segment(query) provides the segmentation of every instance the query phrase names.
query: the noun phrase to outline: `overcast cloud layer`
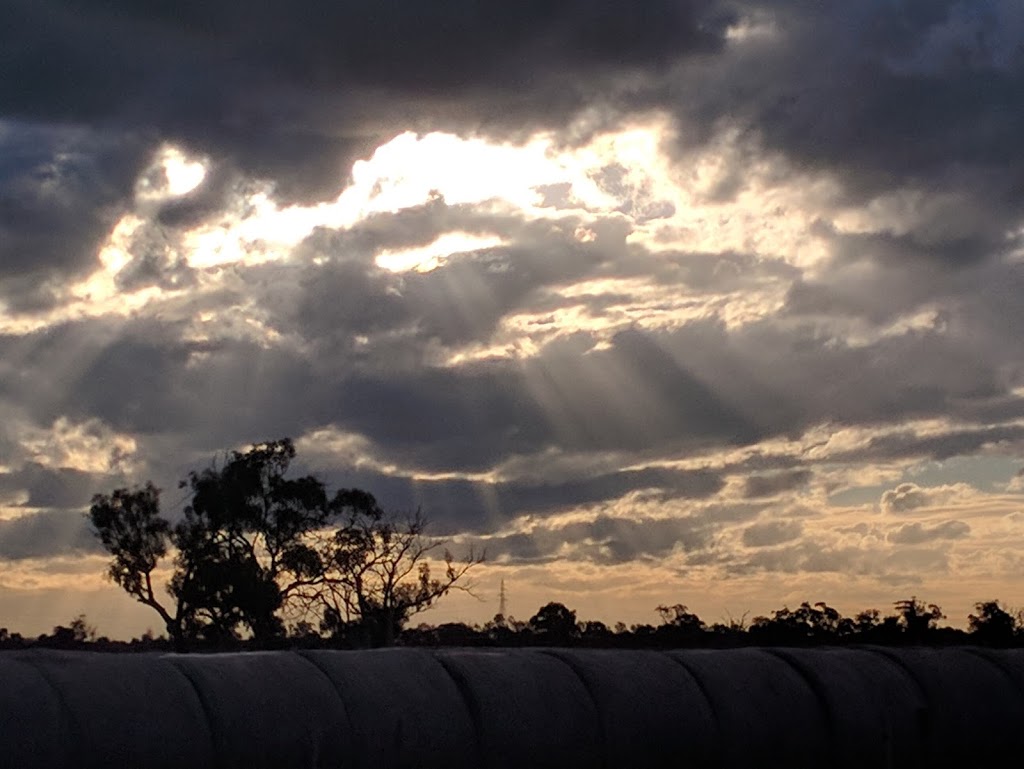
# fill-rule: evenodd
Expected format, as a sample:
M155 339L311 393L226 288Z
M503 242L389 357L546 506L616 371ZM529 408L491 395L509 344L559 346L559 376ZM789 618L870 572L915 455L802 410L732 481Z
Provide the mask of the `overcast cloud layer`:
M93 493L154 478L172 516L180 503L174 481L223 450L286 435L296 439L303 463L336 484L364 486L395 510L423 506L438 534L486 547L485 593L499 578L610 619L653 619L653 605L681 601L712 614L824 599L853 611L918 592L964 615L974 600L1019 598L1024 407L1024 7L1016 0L735 1L377 2L0 0L0 623L18 627L26 592L61 586L88 563L100 590L102 563L80 515ZM563 176L523 181L516 176L538 140ZM417 165L435 162L419 193L410 193ZM398 268L385 260L423 252L430 258ZM199 184L175 181L193 163ZM529 203L503 191L519 184ZM477 620L495 609L468 607Z

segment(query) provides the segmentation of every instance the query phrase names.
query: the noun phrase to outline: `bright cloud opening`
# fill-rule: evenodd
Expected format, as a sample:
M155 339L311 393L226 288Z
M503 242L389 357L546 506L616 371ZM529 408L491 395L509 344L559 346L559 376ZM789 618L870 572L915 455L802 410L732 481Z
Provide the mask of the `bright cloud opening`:
M462 232L452 232L441 236L428 245L418 248L393 251L385 251L376 257L377 266L393 272L404 272L409 271L428 272L442 266L452 255L487 249L503 245L505 241L498 236L478 236Z
M153 163L137 183L136 194L141 201L159 201L164 199L184 196L196 189L204 181L207 171L207 160L189 155L181 148L166 144L158 153Z

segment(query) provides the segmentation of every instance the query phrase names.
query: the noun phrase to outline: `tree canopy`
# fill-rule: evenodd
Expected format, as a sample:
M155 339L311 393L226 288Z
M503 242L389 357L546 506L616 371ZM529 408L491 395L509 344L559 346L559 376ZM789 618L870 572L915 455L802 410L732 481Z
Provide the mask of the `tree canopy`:
M445 550L443 576L433 577L429 556L443 544L426 536L426 519L418 512L404 519L385 513L371 493L358 489L340 489L330 496L323 481L315 476L290 477L288 473L296 452L290 439L254 444L247 452L231 451L222 465L191 472L180 486L189 490L190 500L174 525L160 513L159 491L152 483L95 495L88 515L96 534L112 557L108 575L131 596L158 613L178 648L197 641L217 643L246 634L263 643L284 635L287 623L319 628L337 638L355 635L366 645L390 644L410 616L428 607L452 589L468 589L464 579L468 571L483 560L472 553L460 564ZM162 599L153 581L161 562L173 551L173 566L165 589L170 600Z

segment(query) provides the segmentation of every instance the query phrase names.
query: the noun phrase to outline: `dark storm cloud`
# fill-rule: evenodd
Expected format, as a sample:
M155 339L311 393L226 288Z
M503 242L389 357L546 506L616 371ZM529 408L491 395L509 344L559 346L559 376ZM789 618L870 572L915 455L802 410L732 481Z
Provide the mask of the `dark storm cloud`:
M525 454L544 444L550 434L544 415L530 399L513 367L503 364L485 364L456 370L433 369L373 377L354 377L340 384L334 404L336 423L347 430L372 437L388 454L429 469L460 467L484 470L509 454Z
M672 335L631 331L616 333L607 349L586 351L585 355L570 345L550 344L541 355L524 363L524 375L536 401L545 409L562 440L588 448L617 448L640 449L681 439L693 443L744 444L754 442L763 435L760 425L718 392L703 375L698 362L691 363L687 356L674 354L671 343Z
M796 456L785 454L778 454L757 449L752 449L741 460L727 463L722 468L723 473L742 475L749 473L772 474L782 471L788 471L803 465L803 460Z
M751 443L761 435L758 425L715 393L698 375L659 346L657 336L625 331L615 337L609 349L588 351L592 342L581 349L574 340L548 345L538 357L523 362L488 362L451 368L351 377L338 388L336 423L348 430L369 436L406 461L434 469L457 467L483 469L509 454L531 454L554 443L570 451L651 450L667 446L696 448L702 446Z
M540 523L527 531L483 537L467 537L465 542L486 550L490 560L507 560L512 563L541 562L570 559L612 564L641 560L660 560L677 551L686 553L688 562L694 564L716 558L715 547L716 535L725 524L751 520L761 508L743 504L726 506L713 502L689 514L668 518L641 516L628 519L600 514L591 520L566 522Z
M62 416L78 422L96 418L113 429L142 437L188 433L191 447L210 451L269 436L294 435L325 421L331 383L317 380L308 363L297 352L281 347L266 347L249 337L227 336L203 341L190 339L187 324L167 319L139 318L126 322L103 318L57 326L20 337L0 337L0 395L18 403L36 424L49 425Z
M479 235L521 230L525 223L520 215L487 213L471 205L449 205L442 196L435 194L423 203L393 212L373 213L350 227L343 229L318 228L297 248L297 255L305 258L316 257L327 257L333 260L367 262L384 250L398 250L427 245L446 232L460 231Z
M985 447L996 445L1013 446L1024 440L1024 427L1013 425L951 429L945 434L921 436L910 430L898 432L894 434L872 438L864 448L834 455L833 459L837 461L883 461L925 457L939 461L958 456L970 455Z
M781 282L785 284L798 279L801 273L798 269L780 258L733 252L709 254L701 253L660 252L654 255L634 247L629 255L622 260L625 264L619 268L628 274L634 269L636 275L651 275L659 285L682 285L694 291L719 292L737 292L754 290L768 283Z
M693 321L675 330L622 331L602 350L587 332L566 336L525 361L497 360L440 369L431 361L432 344L486 343L496 321L519 308L533 312L549 303L546 286L614 272L616 249L610 245L574 243L561 225L504 223L512 227L513 245L457 257L438 271L397 275L373 267L372 258L385 242L387 217L380 216L363 231L318 234L300 250L306 263L297 282L288 264L244 270L247 289L272 311L270 322L285 335L298 333L314 352L311 364L323 386L308 385L308 406L329 421L379 441L385 453L424 469L486 469L510 453L529 454L553 443L577 450L697 450L700 446L749 445L764 437L797 434L816 424L890 424L905 419L945 416L972 422L996 409L1004 419L1020 413L1019 403L1009 395L1000 369L1015 357L1009 341L997 352L963 334L928 331L881 337L869 344L852 345L809 322L780 324L773 318L729 330L717 321ZM978 426L925 437L908 434L881 437L841 458L853 461L926 455L950 456L1018 437L1016 428ZM470 212L434 202L396 218L399 242L417 244L431 241L445 227L483 227ZM757 274L761 262L726 254L723 281ZM651 264L641 249L632 249L626 263ZM668 255L659 269L675 270L686 259ZM696 256L697 270L712 274L711 259ZM308 262L313 255L329 257L323 265Z
M152 286L164 289L173 290L185 288L194 285L196 281L195 270L190 267L182 256L175 253L162 244L154 244L144 250L138 251L129 263L117 273L116 282L119 289L129 292ZM136 239L133 244L139 244Z
M809 470L795 470L769 475L752 475L745 480L743 493L746 498L768 497L805 486L811 480L812 474Z
M189 287L198 277L180 258L180 234L238 200L254 176L271 180L281 200L333 197L354 158L400 130L440 128L518 137L543 126L568 143L602 127L621 127L630 110L667 109L677 117L680 156L736 127L742 160L708 196L726 202L743 188L748 162L764 151L781 160L776 182L797 171L825 172L841 186L840 202L871 203L893 217L876 231L851 233L823 219L814 232L831 250L831 262L813 275L763 254L652 253L629 241L629 223L668 215L671 204L632 184L621 167L607 166L595 181L623 201L619 216L538 221L434 201L396 214L378 214L345 231L321 230L281 263L227 269L223 293L187 308L162 306L160 319L84 320L0 341L0 394L43 426L62 416L98 419L143 441L171 435L194 454L331 425L369 437L387 460L420 470L485 471L513 455L533 456L547 449L684 457L779 436L794 437L816 424L884 426L915 418L1017 419L1024 273L1019 264L992 264L1020 245L1024 64L1018 45L1024 16L1016 2L734 2L729 13L713 2L586 0L514 3L454 2L109 2L9 0L0 33L0 298L17 310L55 303L62 280L95 264L97 247L134 200L135 181L164 141L210 157L208 174L196 191L156 207L131 244L132 260L117 278L121 289ZM520 310L551 318L570 303L596 318L634 295L559 297L557 288L587 279L632 277L697 293L751 292L767 284L789 290L783 315L729 327L712 317L662 329L628 329L607 340L587 332L564 335L531 358L446 366L439 362L465 345L488 343L503 319ZM487 491L467 482L414 482L367 473L356 479L393 505L442 510L442 531L483 530L514 515L618 499L636 488L699 499L721 490L720 474L633 470L587 476L545 486L510 482ZM1023 437L1014 425L882 437L836 461L954 456ZM393 275L373 266L380 251L424 245L450 231L501 235L508 244L454 257L438 271ZM808 482L808 472L766 457L743 467L748 498L782 493ZM188 324L207 308L256 307L280 338L263 337L224 311L202 335ZM579 531L604 559L663 549L622 545L637 532ZM42 507L72 502L79 487L50 481L24 485ZM933 303L934 327L894 334L870 334ZM743 540L767 545L800 530L778 523L754 524ZM817 570L818 556L794 546L760 558ZM867 340L848 341L838 321L866 322ZM891 504L913 506L917 492L896 490ZM6 536L48 532L43 518ZM580 224L598 234L593 244L575 240ZM567 203L571 190L551 189L549 203Z
M484 341L498 318L544 284L572 278L609 258L599 247L560 243L563 235L554 232L553 254L537 235L537 250L491 249L429 273L397 276L369 266L364 259L341 258L305 270L296 293L286 267L266 266L247 273L257 294L265 290L261 304L274 310L271 320L283 334L299 333L310 345L320 386L306 384L306 406L324 415L325 420L374 439L387 454L425 469L486 469L510 453L529 454L555 442L583 450L655 448L666 443L708 444L752 441L759 433L746 417L724 404L682 362L661 350L658 336L632 332L620 333L607 350L590 350L596 342L584 333L548 346L537 358L523 362L493 361L443 369L425 364L430 342ZM197 376L209 363L194 361ZM366 345L357 340L358 334L370 337Z
M997 389L982 363L939 337L888 338L868 347L848 348L813 334L763 323L731 330L712 322L691 323L675 331L622 332L604 349L594 349L594 340L584 333L550 345L528 361L494 361L444 368L427 365L422 337L414 337L407 360L389 355L391 348L371 349L361 360L355 346L341 356L321 358L317 347L259 343L218 320L208 341L188 341L188 326L166 319L120 323L104 320L68 324L25 337L0 340L7 374L0 379L0 392L25 406L39 424L52 424L57 417L100 418L115 429L137 435L189 434L192 444L210 452L256 439L301 434L329 423L369 437L387 459L426 471L488 470L511 455L532 455L554 444L573 451L640 451L651 457L669 453L688 455L726 445L751 445L762 437L796 433L823 420L876 421L945 414ZM331 334L381 333L386 336L412 323L429 329L409 308L418 282L405 283L406 305L393 295L395 276L366 270L364 260L340 261L337 281L322 280L330 272L311 273L308 289L324 288L321 307L337 306L332 320L315 326L319 313L309 313L303 334L313 344ZM650 477L645 471L555 488L501 490L499 510L548 509L553 500L588 501L619 497L633 488L673 488L670 480ZM1012 428L988 428L946 436L880 438L868 451L880 456L963 450L1013 438ZM247 296L270 297L271 322L290 306L288 265L240 270L244 279L233 302ZM479 492L469 487L452 497L396 491L396 504L451 510L457 518L477 516L481 508ZM800 485L803 470L777 475L766 471L786 468L774 461L740 468L756 472L751 488L767 480ZM390 488L388 479L367 478L369 489ZM708 493L718 491L719 478L709 476ZM958 355L971 364L949 368ZM199 308L184 308L186 318Z
M366 369L325 366L300 352L227 337L202 343L183 341L184 326L140 320L123 327L103 322L68 324L32 337L6 340L3 359L20 361L18 377L5 377L3 387L32 411L42 425L66 413L78 419L99 417L113 428L143 437L187 431L190 449L210 452L254 440L304 432L331 423L371 438L382 457L427 470L487 470L511 455L531 455L551 445L586 452L604 450L699 453L704 448L755 441L757 436L797 430L837 411L836 402L870 399L875 386L886 403L900 378L849 372L872 365L879 348L846 352L827 346L794 347L792 336L762 330L728 332L714 324L697 324L667 333L625 332L604 351L557 344L526 363L493 361L453 368L423 368L421 364L382 370L378 362ZM713 495L723 487L719 473L679 473L662 470L624 471L544 485L516 482L487 487L464 481L413 481L364 472L335 478L339 485L362 485L377 494L389 508L412 509L420 505L436 521L441 535L465 530L489 531L515 516L613 500L637 489L696 499ZM773 461L743 465L743 471L759 471L747 484L760 494L767 483L792 489L806 481L806 470L765 472L786 467ZM817 392L806 392L798 382L823 356L854 354L855 366L840 358L833 365L835 390L819 401ZM874 447L883 453L916 452L912 435L899 446ZM907 413L920 413L921 405L906 401ZM993 432L984 440L1005 440L1009 435ZM753 415L772 414L772 420L749 421ZM917 371L906 365L906 350L898 372ZM736 370L756 371L757 375L739 377Z
M956 294L955 276L949 276L940 268L929 265L926 260L943 256L941 247L926 247L906 243L906 239L883 234L861 235L838 235L829 230L827 237L833 245L832 268L821 278L814 280L799 278L792 283L787 295L786 313L798 316L803 315L834 317L846 316L863 318L879 325L889 322L926 302L937 302ZM949 258L968 262L992 254L991 247L963 250L952 244L945 244Z
M232 444L241 436L276 436L303 430L317 423L316 407L324 401L305 361L283 349L266 349L253 341L241 340L208 344L187 342L160 344L148 339L125 339L106 349L84 373L70 404L96 415L115 428L146 433L187 428L195 441L220 448Z
M80 272L95 265L98 248L128 204L136 177L146 159L143 143L123 132L105 133L90 129L4 121L0 108L0 298L15 310L53 305L62 275Z
M51 557L57 555L102 551L100 544L89 528L85 517L82 513L57 510L32 513L9 520L0 520L0 559L14 560Z
M17 471L0 474L0 496L13 492L22 492L25 501L19 506L30 508L80 508L88 504L100 481L101 476L67 468L53 469L29 461Z
M970 244L958 241L915 246L910 254L890 235L828 235L834 247L832 264L813 279L798 277L790 284L783 313L785 317L813 319L827 323L855 319L881 329L922 312L931 314L934 328L952 331L982 346L977 350L995 358L1012 359L1020 355L1020 340L1014 331L1023 318L1016 298L1024 285L1024 269L1012 253L1022 247L1020 235L1013 235L1014 221L994 222L985 243L980 238ZM859 246L847 248L849 239L858 240Z
M316 0L298 5L284 0L272 0L255 7L240 0L141 5L125 0L105 3L106 15L91 15L101 24L114 19L148 25L165 40L181 44L186 39L213 58L282 81L328 88L363 84L407 90L441 91L478 85L521 86L524 78L542 76L553 71L660 64L683 53L715 50L721 45L726 17L704 0L673 2L658 0L640 8L612 0L543 2L535 0L514 4L459 0L435 6L409 0L383 5L365 0Z
M66 468L49 468L33 462L27 462L17 469L0 475L0 498L6 501L9 512L22 513L16 517L0 521L0 559L40 558L79 552L98 552L101 548L89 529L83 511L99 488L112 481L102 475Z
M116 335L115 327L106 322L64 324L30 334L18 335L0 335L0 397L17 406L39 425L50 425L61 416L62 403L68 396L66 389L68 376L73 376Z
M291 3L277 0L257 6L233 0L204 3L139 3L117 0L100 4L69 0L45 4L14 0L0 36L0 99L9 115L40 120L111 122L147 127L164 138L179 139L234 162L248 172L277 180L285 191L301 195L337 186L353 153L372 149L372 139L409 127L396 124L397 112L416 118L456 114L470 125L488 121L487 113L472 106L503 104L502 126L560 122L587 103L602 100L594 85L611 76L663 67L680 56L720 49L728 17L707 1L634 3L566 1L507 4L464 0L436 5L413 2L382 4L364 1Z
M544 289L578 280L612 262L626 235L617 227L605 227L593 243L579 243L572 235L580 220L526 222L519 216L482 213L469 206L447 206L442 198L393 214L379 214L345 231L318 230L297 251L296 259L320 259L321 264L307 263L301 271L299 295L279 301L285 310L277 320L282 330L295 331L317 345L346 347L353 335L402 330L406 339L419 345L440 341L445 347L488 340L502 317L519 308L557 307L559 302L543 295ZM373 258L384 250L423 246L452 231L481 235L501 234L510 245L452 255L442 269L397 275L374 266ZM290 293L288 286L275 291Z
M646 559L662 559L677 549L687 552L698 551L708 547L713 539L714 527L706 520L699 517L664 519L640 518L629 520L604 516L600 516L592 521L573 523L548 529L541 528L527 534L519 533L488 538L480 543L487 548L488 557L499 561L506 560L513 563L546 562L566 559L566 547L570 553L569 560L585 560L606 564L617 564Z
M615 210L627 215L638 223L647 223L654 220L673 217L677 208L671 201L656 199L652 196L650 180L645 180L639 184L634 183L629 180L630 169L615 161L591 174L591 178L603 192L623 201Z
M723 123L738 126L772 150L781 151L800 166L841 171L848 191L871 192L894 185L938 182L953 168L992 170L1018 166L1024 114L1018 95L1024 83L1024 62L1018 44L1024 20L1017 3L997 0L976 2L811 2L786 2L741 2L741 17L762 30L731 48L729 55L685 79L686 87L676 84L681 121L707 132Z
M512 519L526 514L545 516L578 506L585 506L614 501L632 492L642 490L649 491L665 502L675 499L700 500L711 498L724 487L721 476L709 471L683 471L648 468L640 470L626 470L589 477L581 477L558 483L539 484L522 481L487 483L458 480L419 480L396 476L386 476L368 472L339 473L338 484L362 486L372 491L386 508L400 510L421 509L430 519L432 532L443 536L465 531L486 532L500 527Z
M719 322L703 321L660 332L623 332L608 351L571 358L570 374L562 375L554 359L544 380L565 388L564 398L550 397L551 405L562 404L568 415L582 410L589 400L578 397L605 384L602 409L614 412L614 392L635 394L637 401L662 404L661 425L648 425L642 404L630 424L624 426L623 439L646 428L653 439L670 434L696 440L703 434L724 444L749 444L771 435L793 435L822 422L842 424L882 423L908 418L956 414L963 403L1002 393L994 367L961 340L937 334L913 334L881 339L871 345L855 346L822 334L813 326L785 326L767 320L729 331ZM591 433L615 424L613 413L598 417ZM542 353L530 365L542 370L548 359Z
M447 205L441 197L393 214L376 214L346 230L319 229L297 249L293 259L303 262L296 294L288 267L268 266L251 271L252 283L272 286L264 300L279 309L273 321L283 333L297 332L312 344L337 352L350 347L354 336L400 332L402 340L419 346L435 343L453 347L474 342L486 343L502 319L519 310L536 314L551 313L568 306L581 307L597 317L611 305L635 300L628 295L581 295L569 299L557 296L558 287L590 278L639 278L663 286L680 286L694 291L733 292L755 289L769 281L791 280L799 273L781 260L734 253L720 254L655 252L625 242L631 227L621 219L567 217L557 220L527 221L517 215L488 212L469 205ZM383 251L423 246L452 231L481 235L499 234L508 244L451 256L442 269L396 275L375 266L372 259ZM574 233L584 225L596 235L592 242L579 242Z
M847 189L884 190L900 184L951 191L985 204L956 206L964 231L940 244L921 242L926 223L910 236L926 254L956 261L982 257L1020 209L1017 185L1023 115L1019 100L1024 67L1014 41L1023 21L1013 2L935 3L672 2L626 3L619 0L501 3L462 0L453 3L269 2L154 3L11 0L0 37L0 117L27 135L34 152L0 174L0 201L9 188L11 219L43 194L24 169L63 165L63 176L79 175L78 187L66 183L64 224L45 232L19 227L12 244L7 291L24 303L45 302L47 271L88 263L115 213L126 206L143 157L161 141L179 142L210 157L213 169L200 189L161 211L161 222L173 227L196 222L224 205L236 174L269 178L282 198L319 199L338 192L352 160L401 130L440 127L520 135L539 127L562 129L587 106L590 122L616 127L629 110L668 109L676 115L689 142L732 126L801 167L841 172ZM151 253L126 280L160 282L168 264ZM71 152L46 132L85 130L94 134ZM641 220L667 212L661 201L650 210L629 210ZM771 33L744 36L743 31L763 23ZM605 181L615 188L613 166Z
M7 303L22 309L52 303L51 290L71 272L94 263L97 245L132 199L132 185L158 144L171 141L208 156L213 168L202 188L160 212L160 221L169 226L192 224L227 204L235 174L270 180L282 200L325 199L338 193L354 160L402 130L442 127L520 135L540 127L559 129L585 106L608 101L618 78L661 70L680 57L720 50L729 17L708 0L659 1L639 5L612 0L506 3L465 0L443 4L366 2L246 3L230 0L201 3L163 3L7 0L0 32L0 294ZM160 259L149 256L129 284L136 286Z

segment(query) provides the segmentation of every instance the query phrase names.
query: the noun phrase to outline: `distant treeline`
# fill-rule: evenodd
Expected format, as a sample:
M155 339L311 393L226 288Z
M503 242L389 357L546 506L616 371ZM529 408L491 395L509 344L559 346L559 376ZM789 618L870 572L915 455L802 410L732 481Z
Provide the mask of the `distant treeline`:
M946 618L939 607L913 597L894 602L892 611L885 615L872 608L847 618L825 603L801 603L795 610L785 607L765 616L707 624L683 605L658 606L659 624L609 625L596 620L578 621L576 612L557 602L548 603L526 622L498 615L483 625L459 623L425 624L403 630L393 643L403 646L450 647L517 647L548 646L590 648L728 648L742 646L799 646L859 644L890 645L981 645L1003 647L1024 646L1024 613L1010 611L996 600L979 602L967 619L967 630L937 624ZM82 614L65 626L56 626L52 633L31 638L0 628L0 649L21 649L33 647L111 651L170 651L174 646L170 638L149 633L126 642L100 637ZM235 638L197 644L190 651L229 651L292 648L363 648L374 644L362 633L321 635L310 623L300 623L274 639Z

